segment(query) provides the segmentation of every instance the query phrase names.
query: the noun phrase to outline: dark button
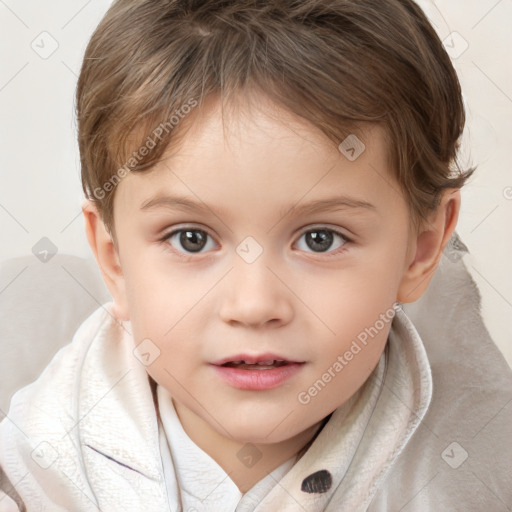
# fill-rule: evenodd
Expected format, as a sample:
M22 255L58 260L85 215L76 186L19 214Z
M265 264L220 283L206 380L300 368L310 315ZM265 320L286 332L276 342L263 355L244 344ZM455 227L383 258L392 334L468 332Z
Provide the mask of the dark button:
M304 479L301 486L301 491L309 493L323 493L327 491L331 488L332 484L332 477L329 471L325 470L320 470L310 475Z

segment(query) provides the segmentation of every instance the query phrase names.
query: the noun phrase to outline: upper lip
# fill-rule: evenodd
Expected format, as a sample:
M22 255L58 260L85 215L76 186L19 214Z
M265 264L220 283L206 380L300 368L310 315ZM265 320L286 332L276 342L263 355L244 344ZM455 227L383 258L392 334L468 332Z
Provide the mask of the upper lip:
M211 364L216 365L221 365L232 362L237 361L244 361L249 364L254 364L259 362L272 361L284 361L290 363L302 363L305 361L300 361L272 353L265 353L263 354L250 355L248 354L238 354L231 356L226 357L212 362Z

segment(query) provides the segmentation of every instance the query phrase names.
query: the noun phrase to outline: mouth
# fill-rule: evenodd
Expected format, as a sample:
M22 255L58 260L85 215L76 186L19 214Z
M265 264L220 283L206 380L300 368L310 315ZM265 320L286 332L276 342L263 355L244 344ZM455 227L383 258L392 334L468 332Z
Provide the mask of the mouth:
M226 358L211 363L217 371L218 375L229 384L234 387L247 390L260 390L271 389L279 386L298 373L305 363L304 361L291 360L279 355L271 354L264 354L252 356L243 354L238 355Z

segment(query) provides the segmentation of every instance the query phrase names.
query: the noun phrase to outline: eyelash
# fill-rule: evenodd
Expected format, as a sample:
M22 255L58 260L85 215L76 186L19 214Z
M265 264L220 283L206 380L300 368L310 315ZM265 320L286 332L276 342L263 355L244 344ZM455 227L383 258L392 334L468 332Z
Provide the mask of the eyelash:
M341 246L333 251L322 252L308 251L304 251L310 254L317 254L327 258L337 256L346 250L346 245L352 242L352 240L342 233L335 229L324 226L316 226L303 231L299 235L297 240L300 240L305 234L317 231L325 231L338 236L342 239L343 243ZM200 255L204 253L200 252L194 253L192 252L181 252L171 247L169 241L174 235L188 231L200 231L204 233L213 240L214 237L206 230L202 228L193 226L183 226L185 227L168 232L158 240L171 250L171 251L186 259L191 259L195 257L195 255Z

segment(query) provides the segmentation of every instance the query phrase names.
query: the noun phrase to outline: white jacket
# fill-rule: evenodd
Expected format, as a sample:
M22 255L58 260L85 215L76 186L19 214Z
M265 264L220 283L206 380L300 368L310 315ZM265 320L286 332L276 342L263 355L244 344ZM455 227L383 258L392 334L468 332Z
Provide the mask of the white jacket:
M512 373L481 325L467 318L466 331L449 332L448 324L438 327L439 338L430 345L438 348L428 356L419 334L401 309L394 319L387 346L377 367L363 387L345 404L336 411L309 449L254 510L258 512L304 511L356 512L512 511ZM134 341L111 317L107 303L84 322L70 345L61 349L37 381L15 393L8 415L0 425L0 488L8 494L0 498L0 512L18 510L60 512L124 511L179 512L179 489L169 492L169 475L165 473L158 439L162 432L156 415L152 388L144 367L133 355ZM329 472L332 485L323 492L303 492L304 480L311 482L310 491L315 489L315 473L319 479ZM229 512L219 503L218 512ZM452 313L461 305L452 305Z

